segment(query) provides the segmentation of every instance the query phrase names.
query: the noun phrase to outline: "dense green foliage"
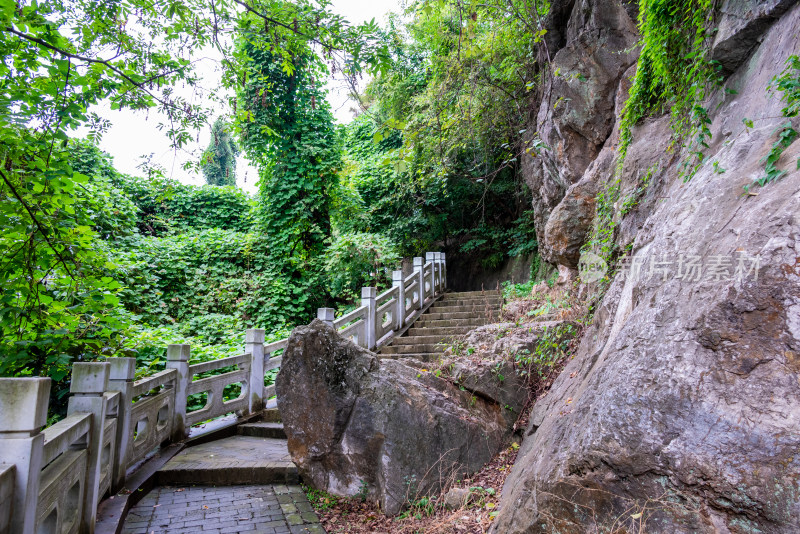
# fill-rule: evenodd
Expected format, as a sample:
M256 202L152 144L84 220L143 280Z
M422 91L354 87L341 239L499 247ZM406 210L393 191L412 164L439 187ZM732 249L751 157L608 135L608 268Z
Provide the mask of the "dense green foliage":
M620 167L632 138L631 128L644 117L669 110L677 140L689 147L690 157L685 163L684 177L690 178L704 161L704 149L708 147L710 136L708 113L703 106L709 85L719 80L717 66L707 58L708 42L713 20L713 0L641 0L639 7L639 30L641 34L641 49L632 86L622 114L620 131L619 162Z
M231 135L230 126L226 124L223 118L219 116L212 126L210 144L202 156L201 167L207 184L221 186L236 186L236 158L239 153L238 147Z
M412 4L407 11L414 19L403 28L397 21L389 27L387 38L392 44L394 62L390 71L376 79L367 92L376 102L374 114L382 128L376 135L378 141L389 128L402 131L404 143L399 155L415 177L460 176L489 183L498 175L515 173L519 165L519 157L524 153L520 130L526 128L541 68L535 60L543 31L539 20L548 10L548 2L531 3L514 0L482 3L421 2Z
M202 110L168 94L167 87L181 82L192 83L183 46L207 41L209 24L199 24L191 35L184 33L186 12L178 13L173 8L189 9L193 2L172 2L168 17L166 3L134 0L123 5L113 2L29 3L3 2L0 6L0 49L3 60L0 64L0 154L3 162L0 174L0 221L4 230L0 238L2 291L0 313L0 374L47 375L59 381L67 374L70 361L115 353L124 325L118 314L120 284L115 278L115 268L100 240L127 232L132 213L120 200L119 191L109 185L106 172L89 173L92 162L84 162L84 168L75 168L67 132L86 125L94 137L106 126L88 107L107 98L113 108L158 106L170 116L173 139L178 145L186 140L178 132L205 120ZM156 45L149 35L156 30L163 37ZM63 395L63 387L53 387L54 395ZM104 52L114 50L113 59L105 59ZM128 25L118 23L126 17Z
M237 98L241 103L238 116L243 147L249 158L259 169L259 200L256 212L256 226L270 246L260 249L268 264L285 279L291 295L292 319L298 322L311 315L313 308L323 305L326 295L320 261L331 234L330 209L330 193L335 186L340 157L340 150L335 138L332 113L318 82L325 72L323 64L310 49L294 49L281 56L274 54L276 44L282 39L283 32L261 32L263 21L257 17L246 17L241 20L241 29L237 50L245 81L239 88ZM303 4L287 5L286 10L303 10Z
M249 104L245 111L249 117L242 132L245 149L259 167L260 174L259 191L263 200L258 214L259 224L270 238L273 257L292 263L298 262L300 268L322 252L331 232L329 200L331 188L335 186L339 155L335 139L331 112L322 92L315 85L313 68L306 57L298 57L294 63L294 71L290 76L286 74L269 50L248 46L247 54L253 64L253 70L243 94ZM264 90L264 86L276 88L271 91Z
M477 5L424 2L409 6L410 23L404 27L397 18L383 31L373 23L352 28L324 2L163 0L98 3L79 0L69 3L0 3L2 63L0 134L0 194L2 305L0 309L0 375L51 375L57 400L65 394L70 363L128 353L137 356L140 374L161 369L167 343L191 342L195 362L240 351L245 327L263 327L271 340L310 318L318 305L350 306L364 284L386 288L401 257L442 249L473 255L488 266L499 266L508 256L536 251L529 195L520 178L523 130L540 67L535 61L546 2L533 7L520 0ZM107 99L113 108L159 109L174 148L184 147L224 101L213 94L190 100L176 95L175 84L195 85L192 51L214 46L224 58L224 84L236 94L228 102L231 124L215 121L210 145L198 164L210 185L197 187L180 184L153 172L146 178L122 175L95 143L109 124L91 112L91 106ZM322 87L334 69L354 76L367 69L375 78L363 96L370 108L348 126L336 127ZM259 189L255 198L234 187L237 146L259 168ZM90 132L86 140L71 139L78 127ZM230 45L219 36L231 33Z
M0 210L2 262L0 266L0 375L48 375L56 381L52 391L58 401L66 391L65 377L71 363L138 350L143 363L156 361L166 340L199 341L198 358L223 354L232 346L230 332L265 321L268 329L278 332L300 312L286 305L297 301L297 288L287 289L285 274L264 262L265 241L252 227L254 200L231 188L191 188L160 179L146 180L117 175L108 158L87 142L70 142L72 131L84 127L95 142L109 124L90 109L103 100L113 109L158 109L163 122L157 126L169 135L174 148L184 147L209 117L209 108L220 103L213 94L195 92L196 99L177 95L175 86L196 87L192 54L212 46L221 52L231 73L237 70L223 35L236 28L244 10L288 30L273 51L282 58L285 51L307 48L309 43L323 43L352 69L370 59L379 66L381 46L369 37L375 25L352 27L322 4L307 4L301 18L290 17L278 4L212 0L129 0L125 2L76 0L71 2L1 2L0 67ZM224 338L227 348L219 352L201 346Z
M392 66L374 79L363 98L367 111L348 126L344 136L345 166L336 200L344 216L341 223L348 231L371 232L390 237L403 255L439 247L479 259L487 267L497 267L511 255L535 253L536 247L529 192L521 180L520 159L528 156L522 139L541 69L534 60L542 33L540 19L549 5L513 1L472 4L441 2L418 2L407 7L410 22L405 26L393 18L384 34L392 56Z
M132 199L135 199L137 214L136 226L142 234L157 236L165 235L190 228L218 228L243 232L249 230L252 224L252 213L255 203L246 193L231 186L223 187L209 186L199 187L189 186L163 178L154 178L146 179L138 177L118 176L113 182Z

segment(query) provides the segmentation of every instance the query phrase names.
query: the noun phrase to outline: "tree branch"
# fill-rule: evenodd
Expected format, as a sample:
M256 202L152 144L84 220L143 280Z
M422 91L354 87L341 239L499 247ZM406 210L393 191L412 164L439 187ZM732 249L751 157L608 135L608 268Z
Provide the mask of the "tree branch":
M50 44L41 39L16 30L11 27L6 27L5 30L17 36L21 39L37 44L45 48L53 51L67 58L104 66L132 85L146 93L164 106L175 107L174 105L160 98L148 90L146 86L152 81L178 71L180 69L174 69L167 72L152 76L145 80L138 82L113 65L107 60L94 58L72 53Z
M306 34L291 26L266 15L265 15L252 7L246 2L239 0L234 0L235 3L245 8L245 10L257 16L266 21L286 29L311 41L331 51L337 51L341 49L323 42Z
M35 216L29 206L20 195L14 186L2 171L0 169L0 176L9 187L14 195L28 213L45 240L63 265L68 275L75 281L76 280L66 263L66 262L50 240L43 226Z

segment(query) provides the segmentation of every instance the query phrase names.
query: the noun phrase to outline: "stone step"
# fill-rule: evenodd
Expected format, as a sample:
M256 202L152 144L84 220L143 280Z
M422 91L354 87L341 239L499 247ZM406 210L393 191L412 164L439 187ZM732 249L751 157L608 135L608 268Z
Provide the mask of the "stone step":
M435 302L433 307L450 306L478 306L476 305L501 307L504 302L502 298L478 298L470 299L458 298L448 299L446 297Z
M405 345L390 345L386 346L381 349L381 354L402 354L425 353L430 353L443 352L446 344L428 343L425 344Z
M486 322L492 322L495 318L499 316L499 313L490 313L475 311L439 312L429 311L422 316L418 321L421 320L427 321L434 320L469 319L482 320Z
M451 292L445 293L445 298L450 297L470 297L493 296L502 296L502 291L498 290L488 290L484 291L480 291L458 292Z
M406 345L435 344L442 342L447 343L451 342L455 336L429 335L422 335L418 336L406 336L395 338L392 342L392 346Z
M269 422L273 423L276 422L281 422L281 416L278 408L267 408L262 411L262 415L261 420L265 422Z
M297 483L299 479L296 466L292 463L286 440L241 435L237 435L186 448L174 457L157 472L157 485L228 485L251 484L286 484Z
M384 354L382 353L377 355L379 359L391 359L398 360L408 358L412 358L424 362L438 362L442 358L443 354L441 353L420 353L398 354Z
M432 327L430 328L422 326L417 326L418 323L414 323L414 326L408 330L408 336L441 336L442 338L450 336L457 336L465 334L475 328L471 326Z
M427 313L414 322L414 326L422 327L439 326L469 326L482 325L493 322L496 316L488 315L464 313ZM447 321L453 324L437 324L442 321Z
M495 313L499 312L502 308L501 306L494 306L482 304L473 305L460 305L456 306L434 305L427 312L436 313L463 312L470 312L485 313L490 312Z
M415 327L423 328L450 327L473 327L482 326L491 322L489 319L485 318L453 319L429 319L425 316L423 316L414 323Z
M237 427L237 433L240 435L279 439L286 439L286 436L283 424L279 422L255 422L242 424Z

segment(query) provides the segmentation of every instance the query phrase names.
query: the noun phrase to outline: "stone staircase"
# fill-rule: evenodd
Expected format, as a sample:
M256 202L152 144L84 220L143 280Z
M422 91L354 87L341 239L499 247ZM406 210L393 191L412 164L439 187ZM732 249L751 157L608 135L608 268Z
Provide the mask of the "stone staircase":
M447 293L433 304L426 312L415 321L405 334L392 340L391 344L382 347L378 355L383 358L402 358L409 357L424 361L431 361L437 359L447 345L460 335L464 334L478 326L496 322L502 308L503 300L501 290Z
M286 436L279 412L277 408L270 408L262 412L261 421L252 422L240 424L237 428L238 435L266 438L287 440Z

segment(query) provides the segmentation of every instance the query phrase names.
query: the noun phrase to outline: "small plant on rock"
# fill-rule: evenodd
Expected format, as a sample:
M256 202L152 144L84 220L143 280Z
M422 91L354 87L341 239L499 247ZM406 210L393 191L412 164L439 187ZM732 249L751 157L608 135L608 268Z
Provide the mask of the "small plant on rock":
M779 91L783 93L781 99L786 105L781 111L783 117L791 119L800 115L800 57L793 55L787 59L785 69L777 76L772 79L767 90L773 93ZM776 165L783 153L800 135L793 126L791 120L787 120L778 130L778 138L765 158L764 158L766 174L753 183L762 186L779 179L788 172L780 169ZM797 169L800 169L800 159L797 159Z
M367 483L363 480L360 480L359 491L354 496L362 502L366 502L369 495L369 487Z
M397 519L400 520L411 518L419 520L434 514L436 507L436 499L433 497L422 497L409 503L409 508L402 513Z

